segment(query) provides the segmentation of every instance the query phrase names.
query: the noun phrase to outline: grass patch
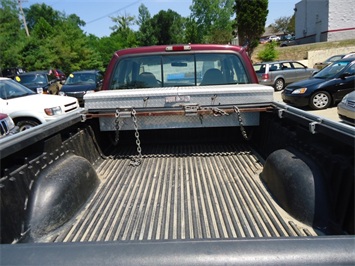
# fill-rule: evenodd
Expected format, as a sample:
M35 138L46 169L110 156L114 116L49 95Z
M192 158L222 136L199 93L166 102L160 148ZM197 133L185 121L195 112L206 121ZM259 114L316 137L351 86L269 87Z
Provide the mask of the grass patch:
M298 45L287 47L276 47L277 52L279 56L275 60L302 60L307 59L307 52L317 50L324 50L332 48L338 48L342 47L355 46L355 39L347 40L329 42L322 42ZM259 44L253 52L252 57L253 62L261 62L257 57L259 52L265 48L265 44Z

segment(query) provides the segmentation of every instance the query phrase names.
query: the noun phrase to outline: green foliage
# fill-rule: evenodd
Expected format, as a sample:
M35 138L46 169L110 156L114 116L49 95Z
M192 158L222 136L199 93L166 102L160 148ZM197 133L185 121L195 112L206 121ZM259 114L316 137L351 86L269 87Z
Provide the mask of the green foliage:
M64 15L60 12L55 10L51 7L43 3L41 4L34 4L29 7L31 8L25 8L24 11L26 17L27 25L29 29L30 32L41 19L46 21L49 25L53 27L57 27L57 24L64 19Z
M239 44L243 45L248 44L248 50L250 57L255 47L256 49L260 36L264 33L265 25L268 13L268 0L247 0L249 1L241 0L235 0L235 4L234 8L236 13L236 27L239 40Z
M46 70L52 68L60 68L66 73L76 70L87 69L97 69L104 70L105 68L101 55L95 48L91 46L87 36L83 32L79 26L86 24L77 15L71 15L66 17L59 12L44 4L41 5L37 4L31 6L26 11L30 25L31 32L29 37L26 37L19 20L19 15L16 6L6 5L11 0L2 0L0 11L0 27L2 34L0 36L0 68L19 66L25 67L28 70Z
M278 51L275 49L277 44L276 42L269 42L264 45L264 49L259 52L257 57L258 57L259 60L264 61L274 61L278 56Z
M14 1L8 0L1 0L0 17L0 70L6 67L11 66L21 66L21 57L18 52L21 50L25 36L25 33L21 29L21 24L19 20L19 14Z
M199 42L210 43L229 43L232 38L232 34L233 20L231 19L233 15L233 0L193 0L190 8L192 13L191 16L197 25L197 30L198 38Z
M137 37L135 33L130 27L135 24L134 23L135 19L134 16L130 16L126 14L126 15L123 16L111 17L112 21L116 23L117 25L112 26L113 33L111 33L111 37L113 37L117 42L116 46L120 47L120 49L125 48L133 47L137 46Z
M24 10L26 20L30 35L26 35L25 28L17 4L17 0L0 0L0 69L8 67L20 66L30 70L44 70L52 68L59 68L67 74L75 70L88 69L99 69L104 71L115 51L130 47L163 44L190 43L229 43L232 37L233 13L233 6L234 0L193 0L191 8L192 14L188 17L182 17L177 13L171 10L161 11L152 18L148 10L142 3L139 7L139 14L137 20L133 16L125 15L111 18L115 24L112 28L110 36L100 38L90 34L85 34L81 28L86 23L75 14L67 15L45 4L34 4ZM135 24L139 26L138 32L132 29Z
M137 23L139 27L139 30L137 34L137 40L139 44L139 46L144 46L153 45L157 43L157 39L155 35L154 34L154 29L153 29L151 16L147 8L144 4L141 4L139 8L139 13Z
M191 18L185 18L184 21L185 28L184 43L201 43L202 41L200 39L201 36L199 35L198 26L196 22L193 18L189 17Z
M182 43L184 39L183 30L183 19L179 14L169 8L166 12L162 10L152 18L152 26L154 30L154 34L157 39L157 45Z
M293 17L281 17L275 20L276 21L272 24L270 26L275 33L280 32L282 32L286 34L289 33L294 33L295 31L295 15L291 16Z

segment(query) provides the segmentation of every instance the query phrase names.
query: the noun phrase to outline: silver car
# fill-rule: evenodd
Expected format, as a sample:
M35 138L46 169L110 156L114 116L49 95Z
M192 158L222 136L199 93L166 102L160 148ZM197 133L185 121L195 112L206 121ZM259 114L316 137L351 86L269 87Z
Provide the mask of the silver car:
M353 91L345 95L341 102L337 105L337 110L339 118L343 121L347 123L355 126L355 91Z
M301 63L296 61L290 60L282 60L284 61L263 62L254 64L254 69L258 77L259 83L265 85L274 86L275 91L279 91L283 90L286 85L300 80L307 79L313 75L317 69L309 68Z

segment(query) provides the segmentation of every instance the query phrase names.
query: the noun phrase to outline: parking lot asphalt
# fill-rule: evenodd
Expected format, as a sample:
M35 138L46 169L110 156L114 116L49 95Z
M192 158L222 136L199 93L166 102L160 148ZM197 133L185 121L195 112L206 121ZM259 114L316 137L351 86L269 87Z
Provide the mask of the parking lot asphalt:
M308 108L303 108L303 110L304 110L318 116L322 117L335 121L341 121L337 113L337 107L335 106L330 107L332 108L328 108L324 110L312 110ZM283 103L281 96L281 92L274 92L274 99L276 102L280 102Z

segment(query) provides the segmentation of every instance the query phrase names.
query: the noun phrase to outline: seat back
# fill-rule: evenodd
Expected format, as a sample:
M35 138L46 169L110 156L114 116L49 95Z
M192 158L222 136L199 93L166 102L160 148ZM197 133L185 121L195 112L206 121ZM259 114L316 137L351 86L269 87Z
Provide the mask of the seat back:
M200 84L201 85L213 85L226 84L226 82L225 78L220 70L215 68L211 68L206 71Z
M138 87L144 88L159 87L158 83L156 79L156 78L153 73L149 72L144 72L140 74L137 79Z

